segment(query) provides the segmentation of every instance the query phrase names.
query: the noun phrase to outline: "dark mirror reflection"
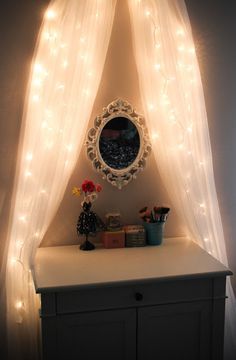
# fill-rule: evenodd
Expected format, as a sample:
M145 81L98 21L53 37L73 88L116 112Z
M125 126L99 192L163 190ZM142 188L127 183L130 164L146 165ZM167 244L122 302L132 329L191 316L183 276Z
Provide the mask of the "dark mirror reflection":
M116 117L107 122L107 123L103 128L100 136L99 143L99 148L101 156L104 162L110 167L117 170L126 168L132 164L136 158L138 154L140 146L140 139L138 131L136 127L132 121L125 117Z

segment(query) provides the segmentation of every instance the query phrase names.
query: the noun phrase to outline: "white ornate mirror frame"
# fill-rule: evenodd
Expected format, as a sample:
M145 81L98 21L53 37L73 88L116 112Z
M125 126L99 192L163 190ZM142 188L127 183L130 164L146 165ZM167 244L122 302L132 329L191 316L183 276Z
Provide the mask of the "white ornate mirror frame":
M103 108L103 112L95 118L94 127L89 129L86 142L88 159L90 159L94 168L101 173L103 178L119 189L126 185L133 179L135 179L138 173L143 170L146 164L146 159L151 151L151 144L149 140L147 129L146 129L144 117L136 113L131 104L119 98L110 103L107 107ZM139 150L137 155L132 163L128 167L120 169L116 169L109 166L102 157L100 150L99 144L101 133L104 127L109 121L119 117L123 117L131 121L135 127L139 135Z

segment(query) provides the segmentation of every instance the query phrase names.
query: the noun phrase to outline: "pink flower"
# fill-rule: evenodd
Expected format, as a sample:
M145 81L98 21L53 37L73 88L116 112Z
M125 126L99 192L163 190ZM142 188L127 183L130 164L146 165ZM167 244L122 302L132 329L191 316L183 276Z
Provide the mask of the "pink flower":
M147 209L145 213L146 218L147 217L150 217L151 215L151 211Z

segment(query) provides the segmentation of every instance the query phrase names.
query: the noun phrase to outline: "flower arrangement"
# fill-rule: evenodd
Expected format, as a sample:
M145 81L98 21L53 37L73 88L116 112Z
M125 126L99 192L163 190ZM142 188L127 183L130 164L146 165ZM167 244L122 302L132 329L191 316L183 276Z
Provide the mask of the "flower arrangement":
M72 190L73 195L78 196L84 195L84 199L81 204L82 208L77 224L77 235L85 235L85 240L83 244L81 244L80 249L83 250L92 250L96 247L88 239L88 235L96 234L97 228L103 228L104 224L103 223L96 213L91 210L92 203L97 197L97 193L101 192L102 188L100 184L94 184L94 182L90 180L85 179L80 187L74 187Z
M74 187L72 190L73 195L80 197L83 193L84 197L84 201L88 203L89 202L94 202L97 197L97 193L101 192L102 190L102 188L100 184L93 184L95 183L91 180L89 180L85 179L82 184L81 187Z
M146 206L140 210L139 213L140 218L145 222L148 223L165 222L167 219L170 208L166 207L159 207L155 206L154 205L153 210L149 210L147 206Z

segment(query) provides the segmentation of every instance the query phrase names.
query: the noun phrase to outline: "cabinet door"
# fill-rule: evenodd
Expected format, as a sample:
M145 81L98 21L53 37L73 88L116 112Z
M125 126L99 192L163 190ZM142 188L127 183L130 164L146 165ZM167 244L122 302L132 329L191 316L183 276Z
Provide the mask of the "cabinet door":
M164 305L143 308L139 309L138 316L138 360L197 360L210 360L210 339L211 307L208 302L198 302L196 303L187 303Z
M57 340L58 358L68 360L76 359L83 360L93 360L97 359L108 360L136 360L136 311L133 309L102 311L68 315L64 315L58 316L57 323Z

